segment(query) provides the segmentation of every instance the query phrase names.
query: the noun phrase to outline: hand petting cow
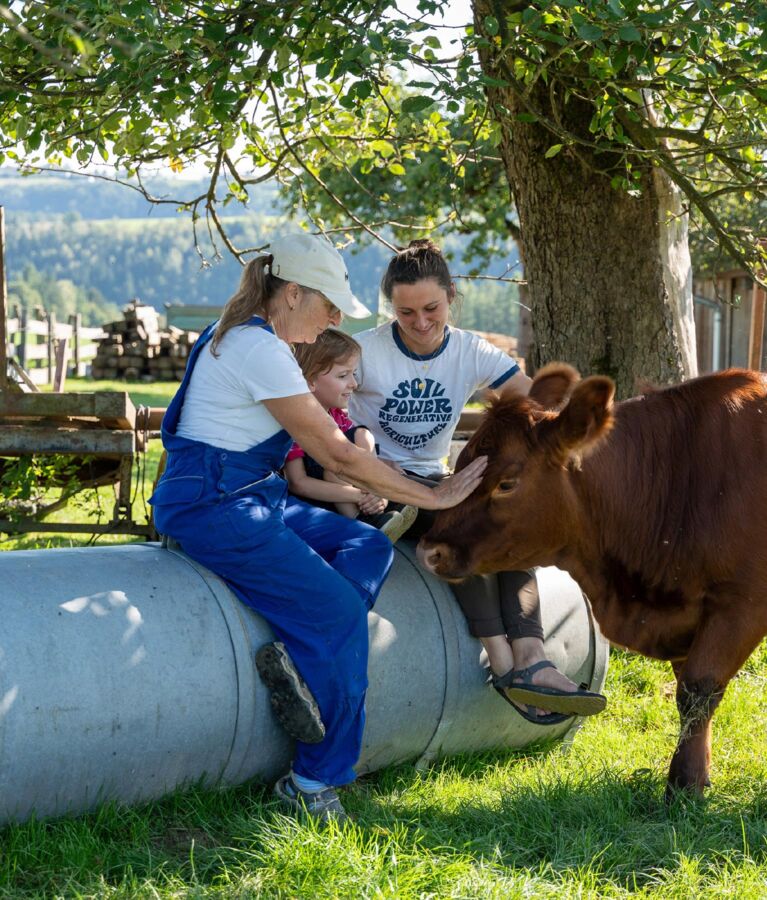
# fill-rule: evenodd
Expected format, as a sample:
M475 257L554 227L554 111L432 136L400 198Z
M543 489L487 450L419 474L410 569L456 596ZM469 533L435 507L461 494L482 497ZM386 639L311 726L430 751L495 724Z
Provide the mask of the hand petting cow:
M550 364L537 374L528 397L495 399L458 460L458 470L480 454L490 459L481 486L457 507L441 511L418 547L422 564L444 579L459 579L467 575L554 565L568 571L587 594L602 632L612 643L671 663L676 677L681 731L668 776L667 798L678 788L701 792L709 783L711 719L728 683L767 633L767 378L761 373L739 370L720 372L613 405L614 385L608 377L594 376L580 381L577 371L563 364Z

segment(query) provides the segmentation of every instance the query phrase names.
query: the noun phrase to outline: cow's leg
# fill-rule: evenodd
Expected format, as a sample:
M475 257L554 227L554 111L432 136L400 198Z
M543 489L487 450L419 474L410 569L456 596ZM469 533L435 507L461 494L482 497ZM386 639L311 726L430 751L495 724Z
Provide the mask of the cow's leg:
M670 799L676 791L683 790L700 793L710 784L709 775L711 752L711 718L723 695L726 684L709 677L696 678L683 670L678 677L676 698L680 719L680 736L671 762L665 798Z
M680 737L671 762L666 793L667 801L678 789L700 793L708 786L711 754L711 720L729 682L761 640L767 627L764 616L754 616L754 608L728 603L726 611L707 617L700 625L686 659L673 665L677 681L676 700L680 718Z

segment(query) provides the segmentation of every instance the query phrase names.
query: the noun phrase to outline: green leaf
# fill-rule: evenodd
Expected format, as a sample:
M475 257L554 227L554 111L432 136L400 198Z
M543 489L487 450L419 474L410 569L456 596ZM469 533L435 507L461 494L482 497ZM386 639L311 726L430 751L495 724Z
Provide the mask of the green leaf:
M499 32L499 22L495 17L491 16L486 16L483 23L484 27L488 34L495 37Z
M405 174L405 169L400 163L395 162L388 164L388 169L390 173L396 176L401 176Z
M639 30L634 25L624 25L619 28L618 33L621 40L631 43L641 41L642 36Z
M611 55L611 61L613 72L618 73L622 71L628 59L629 53L629 48L622 46Z
M542 30L537 32L536 37L543 41L548 41L563 46L567 45L567 40L563 35L549 31Z
M365 80L361 80L356 83L355 88L357 96L363 99L367 99L371 95L373 88L372 82Z
M500 87L506 87L509 85L509 81L491 77L486 75L481 75L477 80L481 83L489 86Z
M552 158L558 154L562 149L564 145L560 143L561 144L555 144L549 147L545 154L545 158L548 159Z
M578 36L583 40L587 42L594 42L599 40L603 37L603 33L602 29L595 25L591 24L584 24L577 29Z
M434 101L432 98L421 95L416 95L403 99L401 106L402 113L414 113L425 109L432 105Z
M383 158L387 158L391 156L396 152L396 148L390 142L380 139L378 140L374 140L370 145L371 149Z

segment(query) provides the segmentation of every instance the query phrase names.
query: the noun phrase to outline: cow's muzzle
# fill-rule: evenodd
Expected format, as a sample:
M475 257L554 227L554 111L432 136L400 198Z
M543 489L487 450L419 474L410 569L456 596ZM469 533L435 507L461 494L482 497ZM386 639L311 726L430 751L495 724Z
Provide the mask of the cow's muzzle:
M468 573L463 565L459 561L456 554L451 546L443 542L435 542L422 538L417 547L417 558L422 567L431 573L445 580L462 580Z

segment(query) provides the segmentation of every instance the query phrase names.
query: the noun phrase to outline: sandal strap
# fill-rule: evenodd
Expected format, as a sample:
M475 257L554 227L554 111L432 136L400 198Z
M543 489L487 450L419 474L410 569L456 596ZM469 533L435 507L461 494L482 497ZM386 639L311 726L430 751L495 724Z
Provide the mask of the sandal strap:
M555 664L546 658L535 663L528 667L520 669L512 669L503 675L493 678L493 686L499 688L512 687L514 682L531 683L532 681L531 676L542 669L547 668L556 668Z

